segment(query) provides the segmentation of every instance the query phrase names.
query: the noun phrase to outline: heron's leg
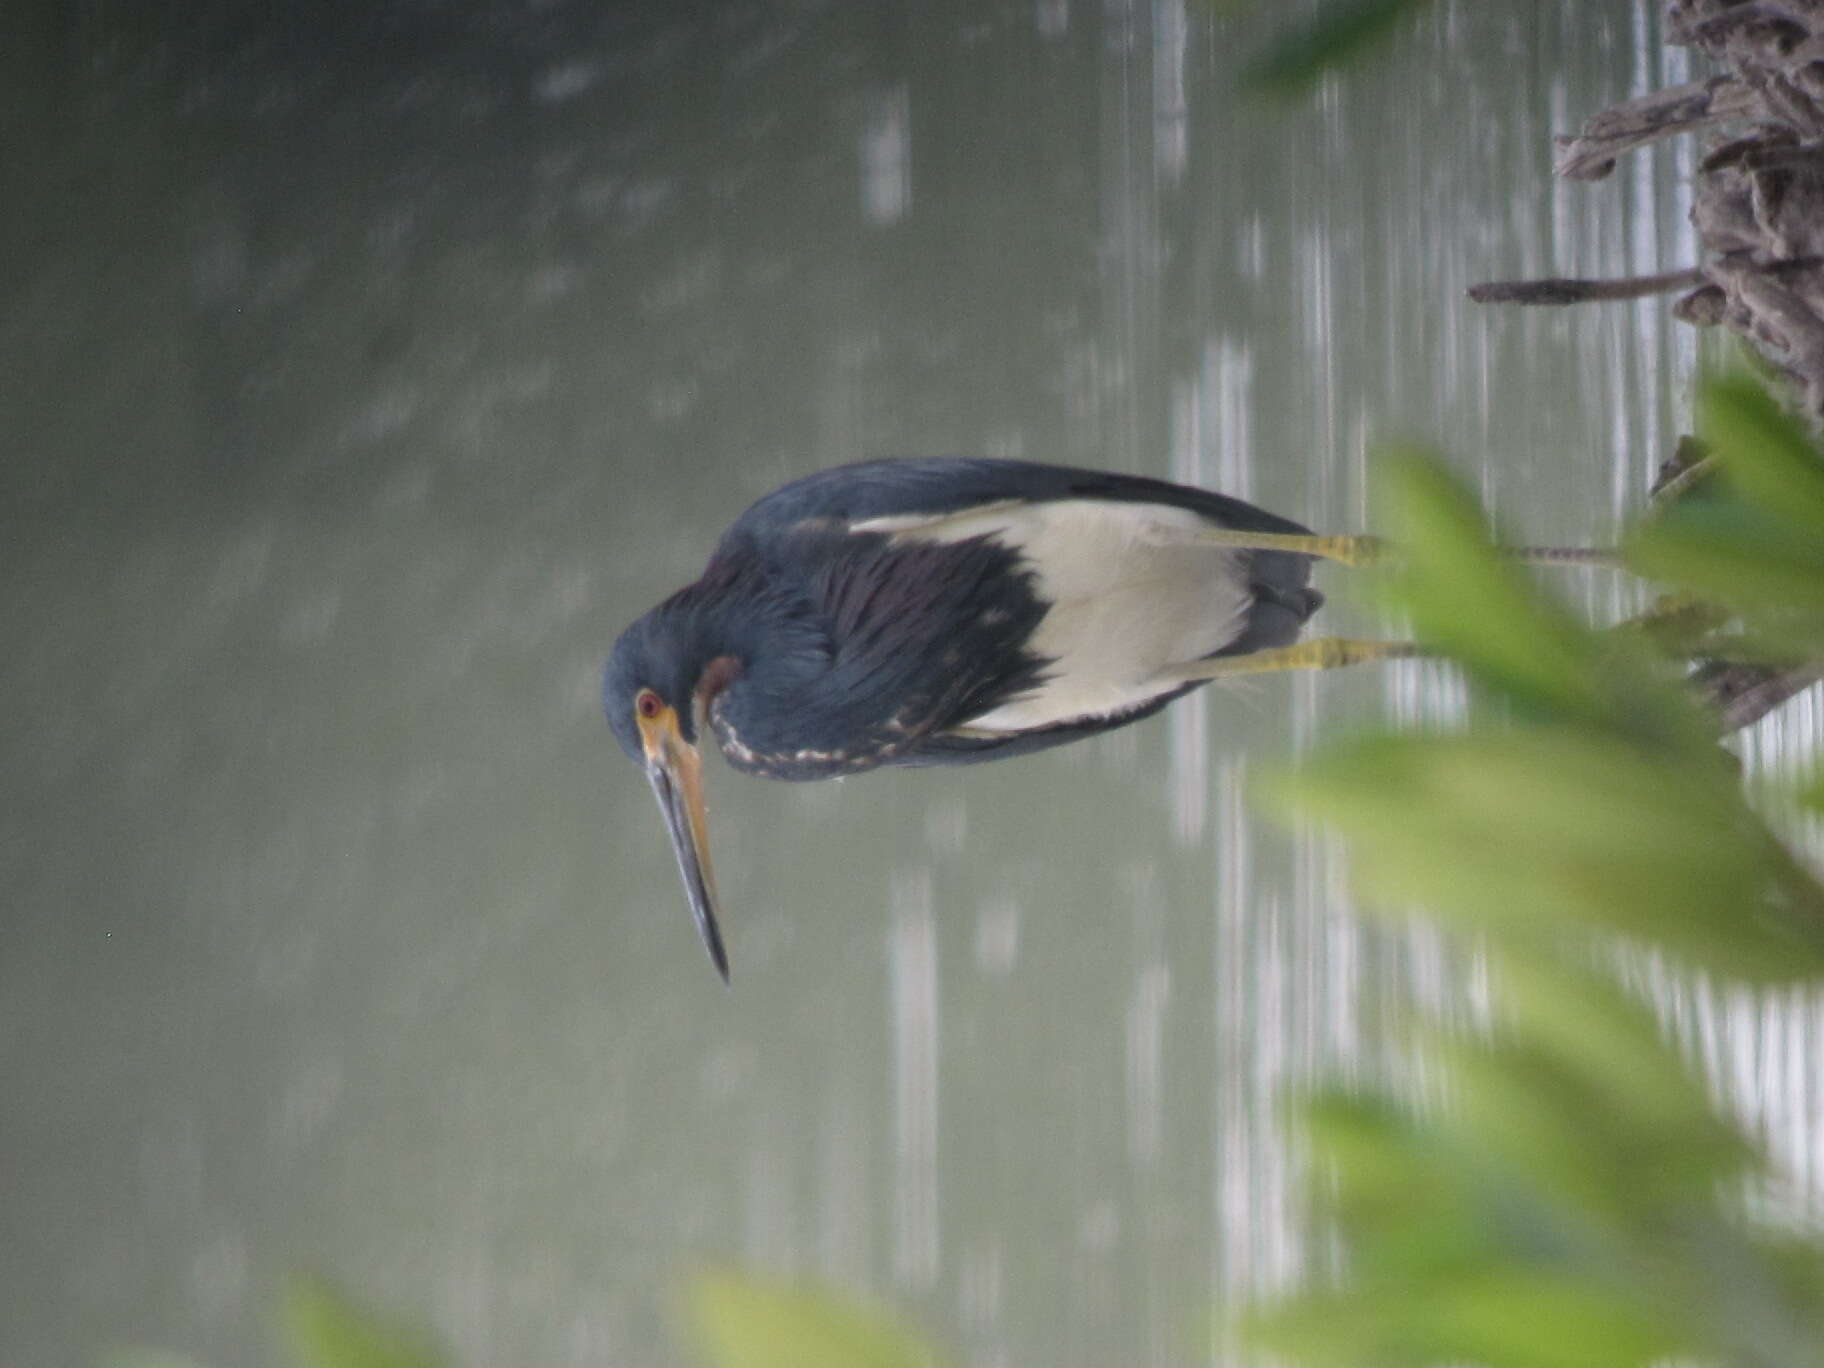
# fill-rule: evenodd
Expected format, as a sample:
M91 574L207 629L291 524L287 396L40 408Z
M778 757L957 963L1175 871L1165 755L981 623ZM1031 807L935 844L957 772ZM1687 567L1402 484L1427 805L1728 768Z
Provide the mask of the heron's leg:
M1238 655L1190 661L1164 667L1157 673L1160 680L1182 683L1260 673L1307 669L1329 669L1362 663L1427 655L1427 651L1416 643L1334 638L1316 638L1296 644Z
M1387 554L1387 546L1380 538L1369 535L1339 535L1293 534L1209 528L1190 534L1197 543L1246 550L1273 550L1309 555L1356 567L1373 564Z
M1368 566L1389 558L1394 552L1383 539L1370 535L1283 534L1232 529L1204 529L1192 534L1197 543L1248 550L1271 550L1310 555L1355 567ZM1531 564L1589 564L1620 568L1621 562L1618 551L1602 548L1552 547L1502 547L1502 555Z

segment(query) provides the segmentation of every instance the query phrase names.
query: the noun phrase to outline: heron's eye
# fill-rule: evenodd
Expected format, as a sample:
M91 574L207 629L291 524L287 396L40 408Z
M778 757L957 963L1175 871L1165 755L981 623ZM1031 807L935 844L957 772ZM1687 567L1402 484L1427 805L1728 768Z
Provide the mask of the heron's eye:
M636 711L640 717L649 720L656 718L662 710L663 704L658 695L650 689L642 689L636 697L635 703Z

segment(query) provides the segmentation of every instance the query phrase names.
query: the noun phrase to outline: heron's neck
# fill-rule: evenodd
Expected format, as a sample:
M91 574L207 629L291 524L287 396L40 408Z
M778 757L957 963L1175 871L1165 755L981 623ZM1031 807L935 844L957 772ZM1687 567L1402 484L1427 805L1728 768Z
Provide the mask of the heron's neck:
M823 633L808 613L794 610L794 604L747 575L718 575L713 572L678 594L670 605L697 700L705 705L718 703L739 713L755 699L773 700L790 697L827 668L828 650Z
M819 689L830 669L831 654L825 630L813 614L774 594L725 592L713 597L714 611L699 617L691 654L697 662L696 697L726 758L738 768L765 774L780 774L779 754L802 747L796 737L807 715L818 714Z

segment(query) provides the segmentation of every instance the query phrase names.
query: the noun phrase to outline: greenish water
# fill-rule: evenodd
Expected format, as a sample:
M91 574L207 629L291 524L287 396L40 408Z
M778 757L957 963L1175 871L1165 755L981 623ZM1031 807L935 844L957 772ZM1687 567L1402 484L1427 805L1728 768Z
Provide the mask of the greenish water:
M1218 1298L1282 1285L1304 1265L1277 1102L1316 1070L1385 1071L1374 1023L1413 1004L1473 1012L1477 980L1423 934L1369 931L1353 919L1340 852L1318 833L1278 831L1248 806L1248 779L1369 721L1448 721L1464 699L1438 665L1249 684L1100 741L999 766L774 786L709 765L712 823L736 981L723 992L700 955L650 794L599 718L599 663L623 623L697 572L717 532L751 499L791 475L867 455L981 453L1114 467L1212 484L1325 528L1366 527L1375 439L1438 443L1529 542L1606 543L1676 436L1695 345L1655 301L1566 312L1486 311L1462 298L1482 278L1661 271L1695 257L1676 186L1689 146L1642 156L1594 187L1552 182L1550 135L1626 95L1680 79L1650 4L1438 5L1362 70L1290 105L1243 100L1232 75L1268 26L1192 3L614 5L131 6L100 2L28 12L0 65L9 154L0 227L0 918L0 1361L79 1364L104 1342L161 1345L218 1366L260 1362L281 1278L308 1265L433 1325L469 1364L670 1364L669 1288L712 1260L811 1275L903 1305L973 1366L1197 1363L1202 1314ZM1811 1191L1820 1179L1818 1007L1664 988L1667 1010ZM1745 740L1750 767L1788 764L1819 725L1809 698ZM1584 570L1560 578L1598 619L1630 610L1636 587ZM1331 571L1330 629L1394 632Z

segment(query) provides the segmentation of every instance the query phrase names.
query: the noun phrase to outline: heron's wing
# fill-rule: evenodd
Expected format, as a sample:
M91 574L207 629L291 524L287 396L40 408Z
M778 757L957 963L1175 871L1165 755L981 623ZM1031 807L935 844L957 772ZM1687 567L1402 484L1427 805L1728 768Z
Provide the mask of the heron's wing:
M1007 460L955 458L911 458L860 463L818 472L782 486L748 508L726 534L732 540L767 539L808 524L845 525L874 519L950 515L998 504L1078 500L1158 504L1188 510L1220 527L1303 534L1303 526L1234 498L1214 492L1138 476Z
M1031 650L1031 640L1047 610L1016 550L983 536L952 542L896 542L884 536L827 531L809 536L800 563L811 567L801 590L822 620L831 648L830 665L821 683L827 715L844 717L849 728L866 725L902 751L913 741L998 707L1038 686L1049 662Z
M917 460L848 467L791 484L753 507L730 531L719 554L757 558L800 593L823 624L832 653L816 699L797 709L796 735L823 725L852 745L863 731L895 761L973 759L991 749L1007 754L1014 739L1047 734L1046 745L1145 716L1185 689L1155 672L1186 660L1289 642L1319 598L1306 589L1308 556L1215 548L1197 537L1209 525L1299 531L1297 525L1216 494L1132 477L1000 461ZM838 746L813 743L800 749L835 752Z

